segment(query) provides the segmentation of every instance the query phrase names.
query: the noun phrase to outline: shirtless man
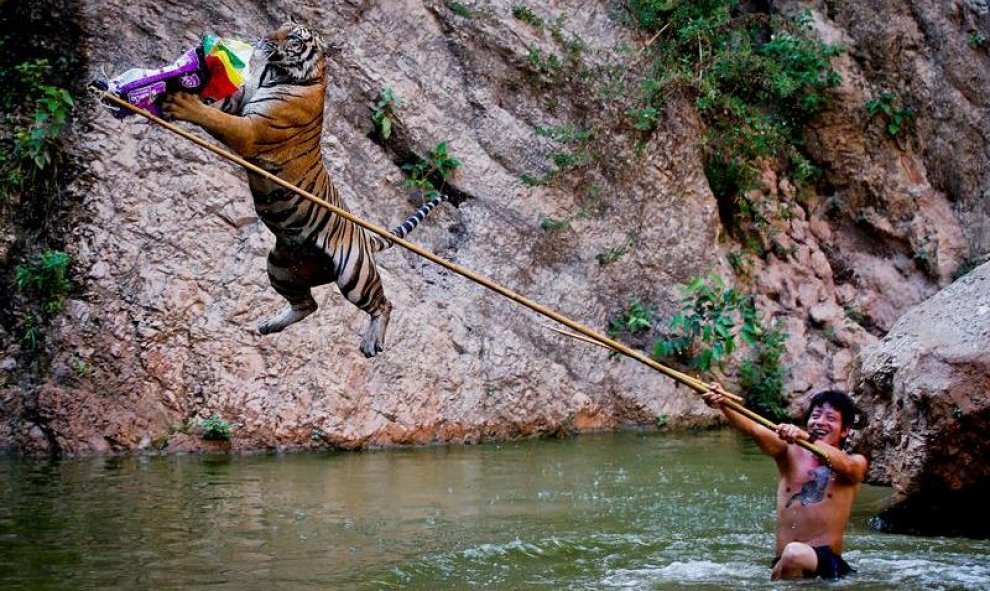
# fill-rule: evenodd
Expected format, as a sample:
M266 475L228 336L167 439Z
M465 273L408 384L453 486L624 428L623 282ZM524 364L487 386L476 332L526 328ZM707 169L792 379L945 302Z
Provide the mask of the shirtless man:
M844 530L849 520L854 498L867 470L867 459L861 455L851 455L841 450L854 418L855 408L848 395L839 391L823 391L812 398L806 418L806 431L792 424L782 424L771 430L723 406L724 392L718 384L712 384L703 398L710 407L719 408L732 425L753 439L764 453L775 460L778 470L776 552L772 565L772 580L817 577L833 579L843 576L852 570L841 557ZM794 443L799 440L810 441L828 453L828 461L824 460Z

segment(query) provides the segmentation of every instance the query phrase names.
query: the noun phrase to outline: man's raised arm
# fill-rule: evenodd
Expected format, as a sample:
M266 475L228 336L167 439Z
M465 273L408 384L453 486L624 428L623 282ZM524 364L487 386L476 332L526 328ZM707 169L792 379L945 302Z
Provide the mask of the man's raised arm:
M773 431L723 405L726 399L724 390L718 383L709 384L709 391L701 396L709 407L718 409L725 415L731 425L743 432L754 440L763 453L776 459L782 457L786 452L788 444L784 441Z

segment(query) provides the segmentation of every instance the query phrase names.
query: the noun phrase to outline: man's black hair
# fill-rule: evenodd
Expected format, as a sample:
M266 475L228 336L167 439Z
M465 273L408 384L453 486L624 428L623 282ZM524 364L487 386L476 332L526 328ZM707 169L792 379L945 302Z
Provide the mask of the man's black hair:
M827 404L840 413L842 428L852 427L856 422L858 410L850 397L844 391L838 390L825 390L814 395L811 400L804 418L804 423L807 424L813 410L817 407Z

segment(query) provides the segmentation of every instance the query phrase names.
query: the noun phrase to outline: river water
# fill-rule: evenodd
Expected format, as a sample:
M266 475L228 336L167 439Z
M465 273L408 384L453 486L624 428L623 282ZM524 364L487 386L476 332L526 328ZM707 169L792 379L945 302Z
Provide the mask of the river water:
M738 434L726 431L677 435L629 432L567 439L351 453L306 453L282 455L95 458L56 461L0 458L0 589L77 590L197 589L234 590L496 589L527 590L838 588L877 589L990 589L990 541L902 536L875 532L868 524L890 491L870 486L862 489L847 536L845 556L859 572L838 584L816 581L770 584L768 564L773 545L775 471L771 461Z

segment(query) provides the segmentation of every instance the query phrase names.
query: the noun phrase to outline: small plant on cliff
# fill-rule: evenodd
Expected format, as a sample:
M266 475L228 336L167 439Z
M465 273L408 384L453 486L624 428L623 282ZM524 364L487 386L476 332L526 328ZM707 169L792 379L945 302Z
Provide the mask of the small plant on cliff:
M696 369L707 371L713 367L721 367L724 362L735 350L737 337L747 344L753 344L762 331L753 299L727 286L718 275L711 274L706 277L695 277L686 288L687 296L683 298L681 311L672 318L670 325L675 334L656 342L653 354L657 359L674 356L683 359Z
M371 118L375 127L376 132L382 141L386 142L390 139L396 110L401 104L401 100L395 97L393 91L390 87L385 87L380 92L376 102L372 109Z
M542 29L544 26L544 21L527 6L523 4L517 4L512 7L512 13L515 18L532 26L538 29Z
M789 420L786 403L783 397L785 370L780 361L784 351L783 344L787 335L781 331L779 325L761 333L754 343L753 357L743 362L740 368L740 386L745 396L747 407L761 415L775 422Z
M410 177L405 182L406 186L417 189L424 200L431 199L439 195L442 191L447 180L462 164L460 160L450 154L448 143L440 142L429 152L426 158L421 158L411 164L407 164L402 167Z
M202 419L201 424L202 431L201 438L210 441L230 441L235 425L231 422L221 418L218 414L214 414L210 418Z
M11 193L19 192L27 181L31 181L40 172L52 165L56 159L59 138L75 102L65 89L43 83L52 70L47 60L39 59L19 64L14 68L17 78L10 80L11 74L6 72L0 81L11 86L18 91L7 90L3 93L1 102L6 113L0 138L0 201L5 200Z
M556 53L549 52L545 55L538 47L532 45L528 47L527 60L531 68L537 73L545 77L550 78L559 73L563 66L561 58Z
M967 44L973 49L987 47L988 43L988 39L986 35L980 31L971 31L967 36Z
M448 2L448 8L455 14L463 18L471 18L472 14L470 9L465 5L459 2L453 1Z
M570 225L570 221L566 220L559 220L545 217L540 220L540 228L548 232L551 232L568 228Z
M629 252L632 245L630 241L617 246L609 248L595 255L595 257L600 266L606 266L617 261Z
M653 311L646 307L638 300L632 300L627 308L620 317L610 322L608 329L609 335L614 337L624 332L630 333L634 335L650 329Z
M25 263L17 265L15 269L15 285L24 297L42 302L42 311L48 316L53 315L62 310L62 299L72 290L72 284L68 277L68 270L72 259L65 252L54 250L48 250Z
M896 137L903 132L909 130L913 127L915 117L914 108L902 106L901 102L895 94L888 92L884 92L880 96L865 103L864 107L872 120L879 120L889 136Z

